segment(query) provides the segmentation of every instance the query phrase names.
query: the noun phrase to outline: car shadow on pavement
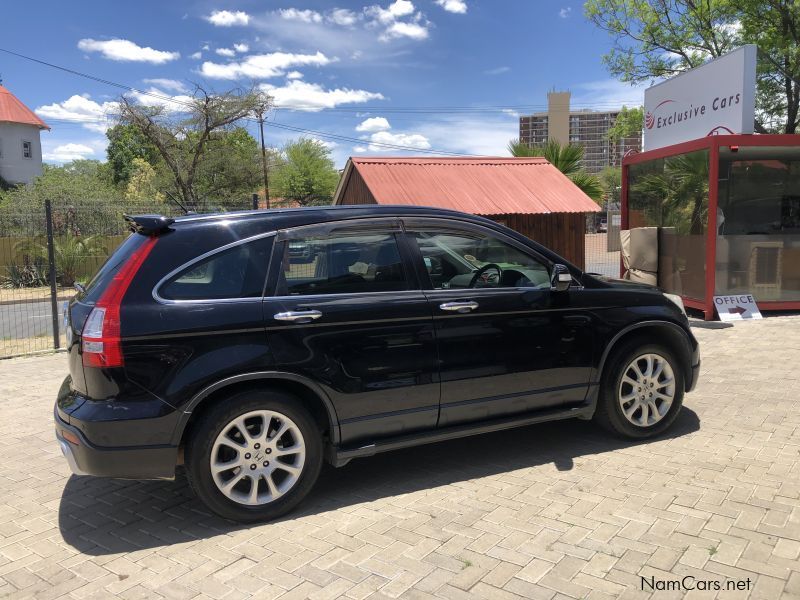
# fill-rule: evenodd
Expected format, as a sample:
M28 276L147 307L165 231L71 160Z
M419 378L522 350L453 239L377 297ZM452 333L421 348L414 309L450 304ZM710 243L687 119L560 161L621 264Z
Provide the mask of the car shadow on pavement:
M281 520L313 515L380 499L551 463L560 471L572 470L574 459L650 443L654 440L638 442L614 437L589 422L569 420L535 425L412 448L355 460L339 470L325 465L317 485L299 507ZM191 491L180 468L175 481L130 481L71 476L63 491L59 508L59 526L64 540L82 553L97 555L128 552L179 543L190 542L257 526L238 524L212 515ZM699 430L699 417L685 406L673 426L655 440L666 440L686 435Z

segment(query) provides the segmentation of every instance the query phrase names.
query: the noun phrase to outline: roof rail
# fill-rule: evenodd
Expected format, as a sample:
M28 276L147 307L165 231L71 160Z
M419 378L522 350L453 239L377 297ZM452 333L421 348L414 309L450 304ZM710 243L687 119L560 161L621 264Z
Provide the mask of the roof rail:
M125 221L129 224L131 231L146 235L155 235L167 229L176 220L173 218L155 214L137 215L129 215L123 214Z

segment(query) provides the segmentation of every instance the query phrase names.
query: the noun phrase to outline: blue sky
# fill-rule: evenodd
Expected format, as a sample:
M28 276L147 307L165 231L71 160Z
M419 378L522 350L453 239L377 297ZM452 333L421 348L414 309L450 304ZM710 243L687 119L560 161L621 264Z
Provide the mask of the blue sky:
M233 0L108 2L83 0L79 2L14 2L4 6L0 47L164 97L184 95L194 82L215 90L258 84L275 96L277 106L267 121L349 137L356 141L321 139L330 145L338 167L351 155L414 154L413 150L393 152L379 143L458 153L504 155L506 142L518 132L518 114L543 109L548 89L571 89L574 107L601 108L641 102L643 92L612 80L600 61L611 40L583 18L581 3L543 0L375 0L324 2L316 0ZM53 127L42 134L44 157L49 163L81 158L105 159L105 129L112 121L118 88L0 53L0 74L6 86ZM268 126L266 133L269 145L278 146L301 134ZM161 102L152 96L140 96L143 102Z

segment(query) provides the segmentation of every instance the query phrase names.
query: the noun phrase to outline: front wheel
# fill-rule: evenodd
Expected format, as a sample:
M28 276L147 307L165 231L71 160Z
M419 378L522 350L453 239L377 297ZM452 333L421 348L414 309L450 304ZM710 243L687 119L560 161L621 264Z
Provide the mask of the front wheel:
M273 519L289 511L306 496L316 481L322 462L322 446L319 431L310 415L294 397L277 392L264 390L243 392L219 401L200 421L187 444L187 470L191 485L201 500L218 515L233 520L247 522Z
M663 346L633 342L622 348L611 357L606 372L603 377L595 420L610 431L626 437L639 439L651 437L660 434L672 424L681 408L684 391L684 378L680 364L669 350Z

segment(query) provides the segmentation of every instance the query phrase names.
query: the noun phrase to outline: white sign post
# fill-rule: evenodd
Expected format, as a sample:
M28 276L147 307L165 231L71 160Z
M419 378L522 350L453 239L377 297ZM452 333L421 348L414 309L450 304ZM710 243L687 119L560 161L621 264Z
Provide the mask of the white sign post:
M674 77L645 90L645 123L643 149L650 150L715 134L728 134L753 133L755 100L757 46L751 44Z
M747 320L754 319L762 319L762 316L756 304L754 297L748 293L743 295L714 296L714 304L721 321Z

